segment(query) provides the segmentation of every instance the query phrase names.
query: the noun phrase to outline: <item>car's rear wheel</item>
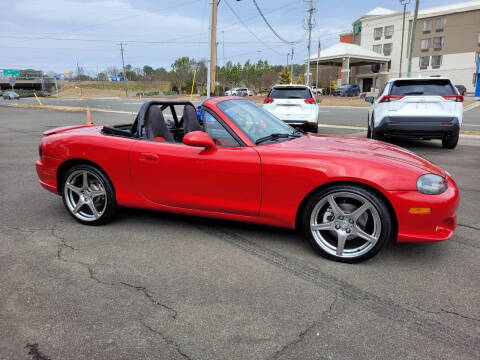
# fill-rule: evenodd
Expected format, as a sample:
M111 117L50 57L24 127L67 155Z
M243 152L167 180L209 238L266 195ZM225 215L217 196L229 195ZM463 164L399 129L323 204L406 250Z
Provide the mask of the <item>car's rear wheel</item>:
M107 176L101 170L91 165L83 164L74 166L67 171L63 179L62 186L62 198L67 209L74 218L81 223L91 225L96 225L104 223L110 220L115 214L117 210L117 204L113 187Z
M447 136L442 139L442 146L447 149L453 149L457 146L459 138L459 133L458 131L454 133Z
M314 247L322 256L336 261L352 263L363 261L377 254L391 236L392 228L392 222L390 213L384 201L374 192L360 186L352 185L334 185L323 190L314 195L305 206L302 218L304 231Z

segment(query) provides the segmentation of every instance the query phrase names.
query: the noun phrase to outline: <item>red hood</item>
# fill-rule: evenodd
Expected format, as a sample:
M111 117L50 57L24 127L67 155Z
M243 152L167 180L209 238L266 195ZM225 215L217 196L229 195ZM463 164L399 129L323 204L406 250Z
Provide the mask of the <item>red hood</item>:
M328 154L336 153L339 155L345 155L353 158L358 157L365 158L367 157L378 163L381 162L398 163L415 167L421 169L427 173L433 173L445 176L444 170L425 159L406 149L387 143L370 139L351 136L338 136L315 134L317 135L310 134L297 139L275 143L267 146L277 147L287 151L313 154L317 153Z

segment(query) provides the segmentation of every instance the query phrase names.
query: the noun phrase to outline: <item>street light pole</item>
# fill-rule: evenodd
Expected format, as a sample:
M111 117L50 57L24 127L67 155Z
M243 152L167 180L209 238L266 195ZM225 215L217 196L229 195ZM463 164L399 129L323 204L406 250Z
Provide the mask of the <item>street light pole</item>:
M400 79L402 76L402 71L403 55L404 41L404 37L406 13L406 7L410 2L412 0L400 0L401 6L402 4L404 8L403 11L403 24L402 31L401 50L400 55L399 74Z
M310 67L311 45L311 35L312 29L315 25L315 21L313 18L313 13L317 10L313 7L313 3L317 0L303 0L309 4L309 6L308 10L309 16L306 20L306 22L305 26L308 32L308 41L307 45L308 53L307 64L306 85L309 86L310 84Z
M416 30L416 26L418 15L419 4L419 0L416 0L414 16L412 28L410 46L408 62L408 77L411 77L412 59L414 47L415 34Z

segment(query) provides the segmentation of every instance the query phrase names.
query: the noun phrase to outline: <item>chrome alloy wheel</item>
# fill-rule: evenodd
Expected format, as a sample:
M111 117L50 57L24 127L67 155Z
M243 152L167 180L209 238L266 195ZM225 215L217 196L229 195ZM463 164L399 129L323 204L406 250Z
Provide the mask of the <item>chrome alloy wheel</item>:
M78 170L71 173L65 182L63 190L66 204L71 213L77 218L83 221L94 221L100 218L106 209L107 203L107 196L104 183L96 174L87 170Z
M381 221L379 213L373 204L365 197L355 193L349 192L335 192L329 194L322 198L315 206L311 214L310 221L310 227L314 240L324 251L333 256L343 258L354 258L359 257L367 253L373 248L380 238L381 232Z

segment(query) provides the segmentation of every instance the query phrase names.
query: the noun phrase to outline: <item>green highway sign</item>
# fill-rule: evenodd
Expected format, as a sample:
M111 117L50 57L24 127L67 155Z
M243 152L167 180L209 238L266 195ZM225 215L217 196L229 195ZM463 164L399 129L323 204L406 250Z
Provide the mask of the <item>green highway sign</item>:
M6 76L11 76L18 77L20 76L20 72L19 70L5 69L3 71L3 75Z

